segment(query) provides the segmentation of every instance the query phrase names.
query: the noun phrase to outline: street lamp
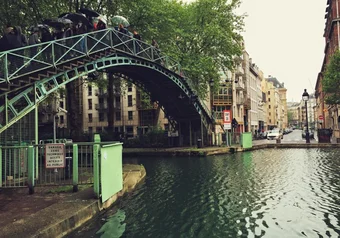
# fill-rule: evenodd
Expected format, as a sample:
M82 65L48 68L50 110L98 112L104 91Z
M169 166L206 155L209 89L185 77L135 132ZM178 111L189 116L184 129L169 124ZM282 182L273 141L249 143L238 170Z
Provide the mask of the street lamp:
M310 143L309 133L308 118L308 114L307 103L309 99L309 94L308 94L306 89L304 89L304 93L302 94L302 98L305 102L306 116L306 137L305 135L306 139L306 143Z

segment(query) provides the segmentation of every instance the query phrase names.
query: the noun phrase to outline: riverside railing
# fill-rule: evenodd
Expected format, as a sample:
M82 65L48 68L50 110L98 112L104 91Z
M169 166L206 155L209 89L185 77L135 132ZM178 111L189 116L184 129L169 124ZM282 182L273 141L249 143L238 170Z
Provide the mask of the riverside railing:
M4 146L0 147L0 187L5 188L24 187L28 187L30 193L34 193L34 186L58 186L73 185L73 191L78 191L78 185L93 184L96 182L95 194L99 194L99 185L96 183L100 181L99 175L100 177L100 151L101 147L110 146L117 144L121 145L121 143L115 142L82 142L74 144L63 144L65 149L65 167L55 169L46 168L46 156L45 151L46 145L16 146ZM110 154L105 156L110 156Z

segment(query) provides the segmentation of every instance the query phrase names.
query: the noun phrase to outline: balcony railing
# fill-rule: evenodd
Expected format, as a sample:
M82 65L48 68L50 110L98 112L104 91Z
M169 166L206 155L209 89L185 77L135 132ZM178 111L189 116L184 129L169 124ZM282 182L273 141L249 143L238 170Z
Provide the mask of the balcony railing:
M95 104L95 109L100 111L105 110L109 109L108 108L107 105L103 104Z
M236 83L235 84L235 89L240 91L245 90L245 84L243 82L239 81Z

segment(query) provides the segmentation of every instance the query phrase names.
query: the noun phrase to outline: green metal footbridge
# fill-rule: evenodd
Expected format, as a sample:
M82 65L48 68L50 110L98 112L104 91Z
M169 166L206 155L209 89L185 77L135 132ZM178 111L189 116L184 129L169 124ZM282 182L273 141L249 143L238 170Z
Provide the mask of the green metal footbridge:
M211 131L214 120L210 111L196 94L190 79L184 77L180 65L169 57L163 54L157 49L150 45L123 34L114 29L110 28L104 30L92 32L67 38L3 52L0 52L0 136L9 128L20 121L24 116L35 110L35 117L38 117L37 108L40 103L59 88L74 80L95 72L109 72L118 74L140 87L145 88L156 101L163 107L168 118L181 124L180 133L189 135L191 145L191 132L196 131ZM35 125L37 127L37 118Z

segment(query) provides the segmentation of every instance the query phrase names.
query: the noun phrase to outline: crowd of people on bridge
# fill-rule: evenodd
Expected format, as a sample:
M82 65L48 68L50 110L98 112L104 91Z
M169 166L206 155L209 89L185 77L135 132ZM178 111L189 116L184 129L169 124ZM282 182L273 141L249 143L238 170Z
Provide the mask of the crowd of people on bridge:
M13 26L11 23L7 24L0 39L0 51L5 51L27 46L70 37L75 36L94 31L99 31L108 28L107 22L99 13L97 18L92 15L86 15L86 11L85 14L81 13L65 13L55 19L50 19L43 21L43 23L32 26L24 31L29 34L24 34L20 26ZM112 27L115 29L121 34L120 37L126 39L130 37L140 41L143 39L136 30L129 31L126 25L121 23ZM30 57L36 55L38 51L38 47L30 47ZM79 50L84 52L85 48L85 41L84 40L80 43ZM16 62L8 58L13 67L17 68L17 65L23 62ZM153 39L151 44L158 50L158 43ZM78 19L72 17L71 20L66 17L70 16L78 16ZM137 47L136 52L140 50L138 45ZM87 18L88 22L83 20ZM82 14L84 18L80 18Z

